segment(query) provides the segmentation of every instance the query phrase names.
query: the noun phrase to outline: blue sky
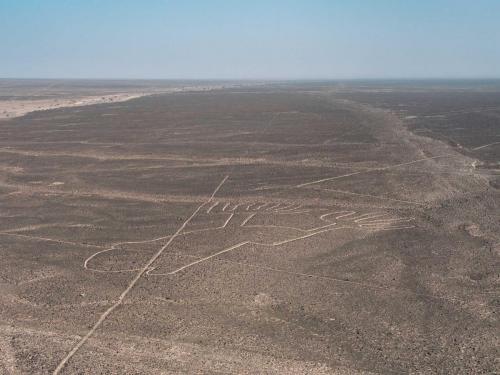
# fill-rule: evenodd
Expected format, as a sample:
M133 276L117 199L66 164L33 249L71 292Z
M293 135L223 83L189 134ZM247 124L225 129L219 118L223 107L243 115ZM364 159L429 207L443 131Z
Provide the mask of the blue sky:
M200 79L223 78L247 79L396 78L461 78L500 77L500 0L300 0L175 0L0 0L0 77L99 78L185 78Z

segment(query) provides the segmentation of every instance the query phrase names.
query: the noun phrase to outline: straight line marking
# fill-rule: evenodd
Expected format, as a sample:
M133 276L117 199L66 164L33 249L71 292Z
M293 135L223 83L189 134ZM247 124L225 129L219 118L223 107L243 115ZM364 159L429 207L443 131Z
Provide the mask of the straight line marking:
M169 275L173 275L185 269L215 257L222 254L230 251L240 247L250 242L242 242L240 243L235 245L229 248L225 249L206 257L200 259L193 262L168 273Z
M164 246L160 248L160 250L150 258L146 264L140 269L124 291L122 292L117 301L104 312L86 335L82 337L79 341L60 362L53 372L53 375L59 374L66 364L94 333L112 312L118 307L140 279L147 272L151 266L161 255L164 251L182 231L187 225L198 213L201 209L212 201L215 195L230 176L226 176L220 183L214 191L208 200L201 204L170 238Z
M315 184L342 178L360 174L365 173L376 171L381 171L398 167L412 164L428 160L445 157L449 157L453 154L444 154L436 156L424 158L408 162L402 163L397 164L384 167L376 168L370 170L364 171L353 172L353 173L337 176L322 179L301 184L294 186L298 188Z

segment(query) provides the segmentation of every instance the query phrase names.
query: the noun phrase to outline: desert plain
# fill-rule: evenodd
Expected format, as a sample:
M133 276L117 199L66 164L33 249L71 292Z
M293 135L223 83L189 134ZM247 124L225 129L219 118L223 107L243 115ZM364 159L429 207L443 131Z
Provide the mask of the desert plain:
M500 81L383 81L230 83L24 82L2 82L2 108L6 115L0 122L0 374L498 374L498 331L500 230ZM56 108L40 105L39 99L61 104ZM19 109L31 100L29 110Z

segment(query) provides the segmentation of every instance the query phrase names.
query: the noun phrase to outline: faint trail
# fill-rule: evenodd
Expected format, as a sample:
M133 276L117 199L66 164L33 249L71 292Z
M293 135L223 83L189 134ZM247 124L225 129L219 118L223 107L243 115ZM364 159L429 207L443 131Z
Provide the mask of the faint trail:
M63 275L65 274L61 273L53 273L55 274L44 275L36 277L23 281L18 282L17 285L20 286L28 284L34 283L45 280Z
M472 150L477 150L485 148L493 145L500 144L500 142L496 142L488 144L473 148Z
M466 300L456 297L451 297L437 296L413 291L409 289L404 289L393 287L389 287L381 285L377 285L330 276L307 273L300 272L257 264L242 262L226 259L213 259L214 262L227 263L239 265L246 267L260 269L268 271L292 275L307 278L313 278L342 283L363 288L364 288L397 293L424 297L435 300L440 300L454 303L459 302L466 303ZM238 245L224 250L206 258L201 258L197 256L183 253L175 253L173 254L193 258L202 261L208 260L207 258L212 258L224 252L230 251L242 246L244 244L238 244ZM160 273L162 274L147 273L152 276L163 276L175 274L181 270L176 270L169 273ZM492 291L488 292L479 293L479 295L486 295L498 292ZM249 244L264 246L275 246L273 245L264 245L250 242ZM191 266L200 262L194 262L188 266Z
M74 246L78 246L96 248L103 248L103 246L89 244L81 243L74 242L61 240L42 237L28 235L24 235L10 232L0 232L0 235L16 237L29 239L34 240L49 242L53 242L57 243L70 245Z
M436 296L417 292L407 289L388 287L371 284L339 278L314 274L299 272L256 264L247 263L224 259L216 259L217 262L229 263L251 268L260 269L272 272L287 274L307 278L311 278L347 284L353 286L369 289L372 289L385 292L391 292L409 295L418 296L440 301L445 301L454 303L459 302L465 302L467 301L459 298L450 297Z
M348 174L337 176L322 179L305 183L294 186L298 188L315 184L342 178L360 174L369 173L375 171L379 171L386 170L416 163L428 160L452 156L454 154L448 153L449 154L444 154L436 156L424 158L403 163L401 163L384 167L376 168L369 170L359 171Z
M366 197L397 202L410 204L419 205L425 206L425 203L423 203L412 201L403 200L374 195L358 193L347 191L332 189L323 188L321 189L314 189L316 190L334 192L342 194L352 195Z
M18 232L29 231L46 228L57 227L57 226L62 227L69 227L73 225L74 224L60 223L46 223L48 224L44 224L28 225L23 227L8 229L3 231L3 233Z
M73 356L86 342L114 310L118 307L140 279L150 268L153 263L159 258L164 251L182 231L187 225L198 213L201 210L212 201L216 194L228 178L230 176L226 176L215 189L209 199L197 207L197 208L170 238L165 245L161 247L159 251L151 257L147 263L141 268L126 288L121 294L116 302L105 311L85 336L83 336L80 340L61 361L53 372L53 375L58 375L67 363Z

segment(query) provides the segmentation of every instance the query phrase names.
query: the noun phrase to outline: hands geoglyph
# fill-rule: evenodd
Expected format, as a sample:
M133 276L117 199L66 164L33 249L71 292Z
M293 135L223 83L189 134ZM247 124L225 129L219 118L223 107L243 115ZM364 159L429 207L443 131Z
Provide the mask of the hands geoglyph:
M190 256L197 259L172 271L165 263L172 252L167 252L147 271L147 275L173 275L198 264L247 245L272 247L281 246L325 233L345 229L353 229L363 231L395 230L412 228L411 219L395 217L383 212L359 212L347 210L333 210L308 208L298 204L290 204L271 202L238 203L223 201L215 201L205 207L181 233L177 241L188 242L189 246L202 252L200 256ZM133 272L139 269L132 266L141 263L141 258L148 257L146 253L141 256L141 249L137 245L165 240L171 236L167 236L147 241L126 242L114 244L108 249L97 252L85 261L85 269L97 272Z

